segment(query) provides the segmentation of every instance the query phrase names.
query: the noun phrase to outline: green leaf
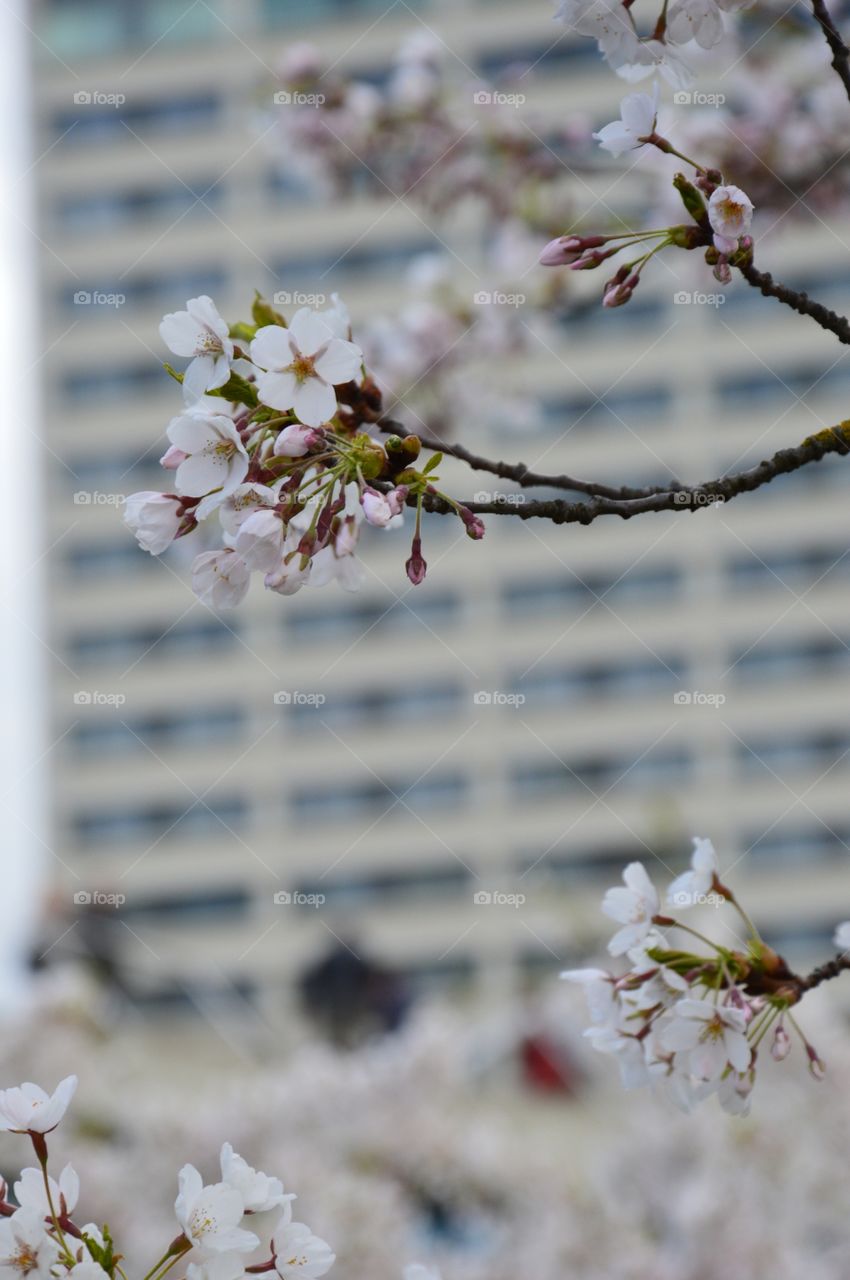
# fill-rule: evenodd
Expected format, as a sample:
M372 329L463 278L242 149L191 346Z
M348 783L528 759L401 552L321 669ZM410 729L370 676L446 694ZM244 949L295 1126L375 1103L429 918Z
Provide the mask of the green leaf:
M228 401L241 403L253 408L258 404L258 398L256 390L252 384L237 374L231 372L229 380L220 389L207 393L213 395L218 395Z
M177 371L169 364L166 361L163 366L167 373L175 380L182 385L184 378L184 374Z
M434 470L442 462L444 454L438 452L431 456L422 469L422 474L428 474Z
M272 325L286 327L286 321L283 315L274 309L270 302L261 295L259 291L255 291L255 296L252 306L252 315L257 328Z
M230 338L246 343L250 343L256 335L256 327L243 322L238 322L230 326L229 331Z

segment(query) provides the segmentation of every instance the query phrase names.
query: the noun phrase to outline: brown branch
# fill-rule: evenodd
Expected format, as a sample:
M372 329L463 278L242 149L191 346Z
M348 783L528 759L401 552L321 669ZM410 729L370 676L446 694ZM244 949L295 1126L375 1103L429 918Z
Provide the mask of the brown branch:
M850 970L850 955L840 955L835 958L816 968L806 977L802 981L802 991L808 991L818 986L823 982L838 977L844 971Z
M676 481L648 487L611 486L570 476L565 474L553 475L533 472L522 462L514 463L492 460L473 453L460 444L425 437L417 432L423 447L448 455L466 463L472 470L485 472L512 481L523 488L534 487L545 487L572 491L619 501L649 497L658 494L667 494L683 487ZM376 424L384 434L406 435L409 431L404 425L391 419L384 418Z
M831 64L844 86L849 101L850 99L850 50L843 40L834 23L824 0L812 0L812 9L815 17L823 33L832 54Z
M470 501L462 503L478 515L511 515L523 520L538 518L547 519L556 524L577 523L587 525L602 515L611 515L626 519L648 512L672 511L695 511L755 490L781 475L795 471L832 453L850 454L850 419L805 438L799 445L781 450L748 470L693 486L657 491L634 498L618 499L595 496L590 501L572 503L562 499L510 501L509 496L485 502ZM447 501L430 494L424 501L425 509L442 514L454 514L454 509ZM491 463L486 469L498 474L499 463ZM410 494L407 505L415 506L418 498Z
M834 334L842 343L850 344L850 320L832 311L822 304L810 299L806 292L793 290L788 286L774 280L770 273L759 270L751 263L738 266L741 273L751 286L759 289L764 296L774 298L798 313L811 318L824 329Z

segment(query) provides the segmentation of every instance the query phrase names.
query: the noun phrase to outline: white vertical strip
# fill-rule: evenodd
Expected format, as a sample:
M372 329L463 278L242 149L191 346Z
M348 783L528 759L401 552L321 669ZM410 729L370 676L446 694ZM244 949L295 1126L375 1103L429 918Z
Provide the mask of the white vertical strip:
M3 588L0 592L0 1011L8 1011L23 995L24 958L36 925L44 863L47 801L41 759L45 745L44 649L38 637L45 635L41 606L41 566L37 563L46 540L41 524L40 499L39 399L35 387L39 366L29 372L45 345L37 327L35 218L30 167L32 163L32 94L30 80L30 10L27 0L4 0L0 7L0 380L0 425L5 463L0 470L0 534L3 553Z

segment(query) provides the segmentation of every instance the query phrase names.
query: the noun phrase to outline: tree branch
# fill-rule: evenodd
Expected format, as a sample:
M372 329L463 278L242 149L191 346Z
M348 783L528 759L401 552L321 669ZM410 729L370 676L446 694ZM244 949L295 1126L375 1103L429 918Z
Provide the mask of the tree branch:
M798 313L811 318L824 329L834 334L842 343L850 344L850 321L810 298L804 291L795 291L788 286L774 280L770 273L758 270L753 263L738 266L741 273L751 286L759 289L764 296L775 298ZM850 54L850 50L845 49L845 53ZM812 0L817 4L819 0Z
M832 453L850 454L850 418L837 425L826 428L802 441L799 445L781 450L751 468L735 474L708 481L696 486L661 489L633 498L615 499L597 495L588 502L569 502L563 499L510 501L509 496L486 502L463 502L473 513L484 515L511 515L522 520L537 518L547 519L556 524L578 523L586 526L602 515L611 515L626 519L648 512L674 511L695 511L755 490L781 475L795 471ZM452 505L435 495L428 495L424 501L425 509L441 514L454 514ZM510 465L478 459L488 465L477 468L500 474L499 467L510 469ZM418 498L410 494L407 505L415 506ZM546 477L545 484L551 484L551 478Z
M666 494L682 488L678 481L672 480L666 484L645 487L611 486L570 476L565 474L553 475L533 472L522 462L514 463L492 460L473 453L460 444L425 437L417 432L423 447L448 455L466 463L472 470L485 472L514 482L524 488L533 487L543 487L568 490L616 500L645 498L657 494ZM376 424L384 434L406 435L408 431L404 425L391 419L382 419Z
M823 982L837 977L844 971L850 970L850 955L840 955L835 958L816 968L806 977L802 981L802 991L808 991L818 986Z
M815 17L823 33L832 54L832 66L841 80L850 101L850 51L835 26L824 0L812 0L812 9Z

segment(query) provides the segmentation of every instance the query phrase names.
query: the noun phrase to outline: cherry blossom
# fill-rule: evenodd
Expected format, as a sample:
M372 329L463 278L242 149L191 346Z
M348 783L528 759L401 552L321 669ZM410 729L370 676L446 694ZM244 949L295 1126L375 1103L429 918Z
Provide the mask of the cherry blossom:
M287 1204L283 1215L273 1235L271 1248L274 1267L281 1280L294 1280L298 1277L303 1277L307 1280L317 1280L329 1270L335 1261L335 1255L328 1244L316 1235L304 1224L292 1220L291 1204Z
M675 907L684 907L693 905L710 892L719 869L717 856L711 841L696 837L693 842L694 848L691 863L691 869L675 879L668 889L667 900L668 904Z
M190 1263L186 1270L186 1280L240 1280L245 1274L245 1265L244 1256L237 1253L226 1252L214 1254L198 1262Z
M172 420L168 428L169 440L187 455L175 470L178 492L200 498L215 489L225 496L242 483L248 470L249 458L235 425L229 417L200 410L191 410Z
M21 1207L33 1209L45 1216L49 1216L51 1209L41 1170L33 1168L22 1169L20 1180L14 1185L15 1197ZM72 1214L77 1204L80 1188L79 1178L72 1166L68 1164L63 1169L57 1182L49 1177L50 1197L57 1212L61 1205L65 1213Z
M165 315L160 325L160 335L170 350L179 355L192 358L183 375L183 388L188 400L195 401L208 391L223 386L230 378L230 364L234 354L234 345L230 338L227 325L208 296L202 295L187 302L186 310Z
M840 951L850 951L850 921L846 921L838 925L835 931L834 938L834 944Z
M753 205L749 198L740 188L730 185L716 187L711 195L708 204L708 217L713 230L715 247L723 254L732 253L738 246L739 239L748 232L752 221Z
M0 1091L0 1131L4 1130L19 1133L30 1133L45 1134L51 1132L61 1121L75 1093L78 1082L76 1075L70 1075L61 1081L51 1096L38 1086L29 1082L17 1087Z
M60 1255L59 1247L45 1229L42 1214L31 1208L21 1208L10 1217L0 1221L0 1275L5 1280L19 1280L23 1277L32 1277L36 1280L50 1280L53 1268Z
M202 553L192 563L192 587L202 602L216 609L232 608L239 604L247 593L250 583L250 569L243 559L231 547Z
M153 491L142 491L128 496L124 504L123 519L134 534L140 547L154 556L166 551L178 534L183 518L182 501L176 496Z
M739 1073L746 1071L751 1062L751 1051L746 1035L747 1019L741 1009L714 1003L708 1000L682 999L676 1004L672 1021L662 1034L665 1047L687 1055L688 1069L701 1079L710 1082L715 1080L730 1066Z
M295 1197L285 1194L280 1180L255 1170L239 1155L235 1153L230 1143L226 1143L221 1147L220 1158L222 1181L241 1194L246 1213L259 1213L281 1206Z
M622 955L642 941L651 930L654 917L660 908L658 895L643 865L637 861L628 865L623 872L624 886L608 889L603 900L602 912L623 925L609 942L608 949L613 956Z
M259 1246L259 1239L254 1233L239 1226L245 1213L245 1206L241 1193L225 1182L204 1186L200 1173L188 1163L181 1170L178 1176L179 1191L175 1204L175 1215L188 1240L204 1253L249 1252Z
M358 375L362 359L362 350L350 342L335 336L332 328L318 313L307 307L295 312L288 329L273 324L260 328L251 344L251 359L260 371L257 381L259 397L263 403L280 410L292 410L304 425L318 427L332 418L338 409L334 386L350 381Z
M711 49L722 39L724 30L719 8L715 0L675 0L668 10L667 21L667 37L678 44L683 44L692 39L703 49Z
M621 119L605 126L597 133L592 136L598 140L601 148L608 151L614 156L618 156L627 151L642 147L654 132L658 113L659 89L656 81L651 96L643 93L630 94L623 98L620 105Z

